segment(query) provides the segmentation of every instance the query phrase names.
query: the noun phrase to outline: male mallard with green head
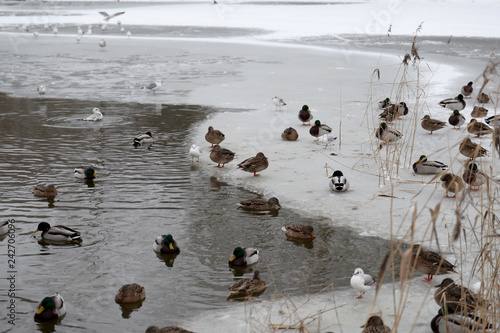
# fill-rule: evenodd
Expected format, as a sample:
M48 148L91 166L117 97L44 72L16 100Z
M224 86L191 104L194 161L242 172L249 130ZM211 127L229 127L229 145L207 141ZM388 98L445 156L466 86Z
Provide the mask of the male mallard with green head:
M390 100L390 98L386 98L383 100L378 102L378 108L382 110L384 110L388 108L389 106L393 105Z
M139 147L140 146L144 146L150 149L150 148L154 142L154 138L151 132L149 131L145 133L137 136L133 139L133 144L135 148Z
M347 191L349 189L350 185L349 181L347 179L340 170L335 170L330 178L329 186L332 191L339 192Z
M467 170L463 173L462 177L465 182L469 185L469 190L478 191L482 185L486 183L488 179L488 177L486 174L479 170L476 163L469 163Z
M231 295L227 298L246 297L255 296L259 295L264 292L267 286L265 282L261 279L259 270L255 270L254 274L252 279L242 279L230 286L229 291Z
M242 169L244 171L253 173L255 177L260 176L260 175L256 173L265 170L269 165L268 159L267 158L262 152L258 152L255 157L252 157L245 160L237 165L238 169Z
M324 124L321 123L320 120L316 120L312 127L310 129L310 134L315 137L318 138L326 134L330 134L332 131L332 130L328 125Z
M268 200L267 201L262 199L251 199L242 201L237 205L240 207L245 210L256 211L271 211L276 210L281 208L279 201L276 197L273 197Z
M432 132L443 128L446 127L446 123L436 119L431 118L429 115L425 115L422 119L421 123L421 127L426 130L430 131L429 135L430 134L434 133Z
M386 123L382 122L378 128L375 133L375 136L385 144L395 142L401 139L403 135L397 130L393 128L388 127Z
M74 169L74 175L76 178L85 179L93 179L99 176L95 173L95 170L91 167L79 167Z
M259 250L255 248L244 248L238 247L233 250L233 253L229 261L229 266L238 266L245 267L257 263L259 259Z
M454 125L454 129L460 129L461 125L463 125L465 122L465 118L458 110L454 110L452 114L448 119L448 121L453 127Z
M59 319L65 316L66 312L66 308L64 300L61 295L56 294L49 297L45 297L37 306L35 316L34 314L34 319L38 321L50 321Z
M449 167L448 166L441 162L437 161L429 161L425 155L421 155L417 161L412 166L415 173L420 174L435 174L447 169Z
M486 321L485 317L479 317L474 314L468 314L455 313L451 307L442 307L438 312L438 313L432 320L430 324L433 333L467 333L488 332L494 327Z
M53 184L45 186L43 185L36 186L33 190L32 188L32 192L35 196L46 197L53 197L57 195L59 193L58 192Z
M218 165L214 167L223 168L225 164L230 162L234 159L235 155L235 153L228 149L222 148L217 144L215 144L210 153L210 158L213 162L218 163ZM221 165L222 162L222 167Z
M139 302L143 301L146 297L145 291L144 287L143 287L136 283L122 285L115 296L115 302L121 304L127 304Z
M303 105L302 109L299 111L298 116L299 120L303 122L302 126L310 126L310 122L313 118L313 117L307 105ZM304 123L309 122L306 124Z
M456 110L460 111L464 109L466 105L466 104L461 93L458 96L454 98L450 98L443 100L438 103L441 107L447 108L453 111Z
M51 241L62 242L66 242L79 241L81 238L80 232L65 226L58 225L51 227L49 223L45 222L41 222L38 226L34 233L39 232L37 231L42 231L42 239Z
M180 250L176 242L173 238L171 234L166 234L168 235L162 235L157 237L154 242L153 245L153 250L158 253L163 254L176 254L180 253Z

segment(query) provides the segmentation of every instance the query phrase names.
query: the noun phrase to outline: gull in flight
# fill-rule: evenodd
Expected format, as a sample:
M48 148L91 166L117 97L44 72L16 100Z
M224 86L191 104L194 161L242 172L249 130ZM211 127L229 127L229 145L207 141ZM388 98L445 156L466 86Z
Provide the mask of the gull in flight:
M125 13L126 12L120 12L110 15L106 12L103 11L99 12L99 13L104 16L104 20L107 21L108 21L113 18L119 15L121 15Z

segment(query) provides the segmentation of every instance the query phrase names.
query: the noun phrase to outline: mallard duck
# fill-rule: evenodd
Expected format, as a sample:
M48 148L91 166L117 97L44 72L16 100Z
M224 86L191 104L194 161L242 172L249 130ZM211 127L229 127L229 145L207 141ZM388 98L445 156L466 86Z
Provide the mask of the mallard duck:
M332 191L340 192L349 190L350 185L347 179L340 170L333 171L333 175L328 178L332 178L330 179L329 186Z
M450 98L443 100L438 103L441 107L447 108L453 111L456 110L460 111L464 109L466 105L466 104L461 93L458 96L454 98Z
M162 80L157 80L153 83L151 83L146 86L141 87L141 89L143 89L153 91L154 95L155 93L155 91L159 89L162 85Z
M320 120L316 120L312 127L311 127L309 131L311 135L317 138L322 136L326 134L330 134L332 131L332 130L329 126L325 124L321 124Z
M454 129L460 129L461 125L463 125L465 122L465 118L458 110L454 110L452 114L448 119L448 121L453 127L454 125Z
M477 137L490 134L493 133L493 129L487 125L483 123L479 122L475 119L471 119L468 125L467 126L467 131L472 134L475 134L476 136Z
M282 98L276 96L272 98L272 100L275 106L275 110L281 110L281 107L287 105Z
M42 238L45 240L63 242L79 241L81 238L80 232L62 225L58 225L51 227L49 223L45 222L41 222L38 226L34 233L39 232L37 231L42 231Z
M136 283L131 283L133 284L128 284L124 285L120 288L115 296L115 303L134 303L143 301L146 297L145 288Z
M230 162L234 159L235 155L236 154L228 149L222 148L217 144L215 145L214 145L210 153L210 159L214 162L219 164L215 167L223 168L225 164ZM222 162L222 167L221 165Z
M227 298L257 296L264 292L267 286L265 282L261 279L259 270L255 270L254 274L252 279L242 279L235 283L229 287L230 296Z
M390 98L386 98L383 100L378 102L378 108L382 110L384 110L390 106L394 104L391 104Z
M41 185L39 185L32 189L32 193L36 196L45 197L52 197L57 195L59 193L58 192L53 184L45 186Z
M448 166L441 162L437 161L428 161L426 156L425 155L421 155L417 161L412 166L415 173L420 174L435 174L447 169L449 167Z
M281 207L277 198L273 197L268 200L267 201L262 199L251 199L242 201L237 205L240 207L244 209L244 210L259 211L270 211L279 209Z
M169 326L161 328L161 329L156 326L151 326L146 329L146 333L194 333L194 332L186 330L180 327L174 326Z
M477 164L475 163L469 163L467 170L463 173L462 177L465 182L469 185L469 190L478 191L483 184L487 182L488 178L488 176L478 169Z
M372 275L366 274L365 274L361 268L356 268L350 280L350 283L353 288L360 292L363 292L356 298L361 299L365 292L369 290L371 286L375 284L376 280L370 276Z
M303 105L302 109L299 111L298 116L299 120L303 122L302 126L310 126L310 122L313 118L313 117L307 105ZM308 122L306 125L305 122Z
M433 333L464 333L487 332L494 327L483 318L478 317L473 314L466 315L458 313L454 313L453 309L449 307L442 307L438 312L438 314L432 320L430 325Z
M306 239L314 239L315 237L314 233L313 232L313 227L310 225L300 225L290 224L292 225L287 225L282 227L282 229L286 234L286 236L295 238Z
M487 156L488 152L487 150L478 144L472 142L470 138L465 138L462 142L459 147L459 152L463 155L470 158L472 160L478 157Z
M103 115L101 112L99 108L93 108L93 114L83 119L85 121L96 121L101 120L103 119Z
M421 127L426 130L430 131L429 135L430 134L432 134L434 130L435 131L443 128L446 127L446 123L436 119L431 118L429 115L425 115L422 119L421 123Z
M168 235L162 235L157 237L154 242L153 245L153 250L158 253L165 254L176 254L180 253L180 250L176 242L173 238L171 234L166 234Z
M445 278L437 287L437 289L434 294L434 299L438 305L442 307L446 306L451 308L455 312L465 313L474 312L478 306L486 306L487 302L469 289L463 286L455 284L453 280L449 278Z
M66 312L66 308L64 300L61 295L57 294L47 297L43 298L41 302L37 305L36 312L33 318L38 321L47 321L56 320L61 318L65 316Z
M432 281L433 275L440 275L452 273L456 273L454 270L455 266L450 263L439 254L432 251L424 250L420 245L416 244L412 248L407 250L411 254L410 262L415 269L423 273L427 274L427 278L421 281L426 282Z
M233 254L230 259L228 263L231 266L243 266L243 267L257 263L259 259L259 250L255 248L244 248L238 247L234 249Z
M465 97L463 98L471 98L470 95L471 95L473 91L473 86L472 88L473 82L470 82L466 85L462 86L461 90L461 94Z
M486 117L487 113L488 113L488 109L487 109L483 107L478 106L474 106L474 107L471 113L471 117L477 118L481 118Z
M494 115L485 119L485 123L489 125L495 126L499 126L500 124L500 115Z
M205 140L213 145L211 145L211 148L213 148L215 144L216 145L220 144L221 142L225 140L225 136L222 132L218 130L213 130L215 129L211 126L209 126L208 131L205 136Z
M287 141L296 141L298 138L298 133L294 128L290 127L284 130L284 131L281 135L282 139L286 140Z
M484 104L489 102L490 100L489 96L487 94L483 93L482 93L477 96L477 101L480 103Z
M202 150L198 145L194 144L190 147L189 154L192 158L192 163L194 162L194 158L197 158L197 162L199 162L199 157L201 156L202 152Z
M375 133L375 136L385 144L395 142L401 139L403 135L397 130L393 128L388 127L386 123L382 122L380 126L378 128Z
M99 176L96 174L94 169L90 167L79 167L74 169L74 175L76 178L87 179L93 179Z
M361 326L361 328L364 328L362 332L363 333L390 333L392 332L390 328L384 324L384 323L381 317L376 315L374 315L370 317L365 325Z
M450 197L447 192L451 192L455 194L451 197L452 198L454 198L458 192L462 191L464 187L464 184L462 180L459 176L452 173L445 173L445 174L441 176L440 180L442 181L442 186L446 191L445 198L451 198Z
M138 136L133 139L133 144L136 149L139 146L146 146L149 150L150 148L154 142L154 138L151 132L147 132Z
M383 112L378 116L382 119L383 119L388 122L391 122L399 118L400 116L407 115L409 111L407 106L405 102L400 102L400 104L391 104L385 108Z
M260 176L260 175L256 173L265 170L269 165L268 159L267 158L262 152L258 152L255 157L252 157L245 160L237 165L238 169L242 169L244 171L253 173L254 176Z
M493 136L493 144L496 149L499 157L500 155L500 127L495 127L494 133Z
M5 220L0 220L0 235L3 235L8 233L9 231L9 220L7 219Z

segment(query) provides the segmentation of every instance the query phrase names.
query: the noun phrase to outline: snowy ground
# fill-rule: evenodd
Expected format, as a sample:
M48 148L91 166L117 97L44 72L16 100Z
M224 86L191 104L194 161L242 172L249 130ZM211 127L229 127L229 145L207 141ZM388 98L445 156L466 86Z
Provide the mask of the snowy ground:
M440 100L457 95L462 85L474 80L477 90L483 81L479 77L487 62L482 60L423 54L424 59L403 71L402 58L410 49L412 36L423 21L419 36L443 36L443 50L448 36L490 37L495 44L500 36L498 17L500 4L488 1L476 2L381 2L315 5L260 2L220 1L218 5L186 2L169 4L105 3L98 6L83 4L69 6L59 3L29 4L30 9L0 5L0 51L9 66L0 90L22 96L32 96L37 85L48 81L49 96L121 100L148 103L189 103L243 110L239 112L218 112L193 131L193 141L203 147L207 127L212 125L226 134L223 146L236 152L238 158L223 169L214 169L206 147L200 163L203 171L262 194L279 198L284 208L293 208L312 215L329 217L333 225L349 225L361 234L407 240L414 208L420 213L416 229L416 239L431 247L429 208L442 204L436 227L443 250L449 247L448 238L455 220L456 199L443 199L444 191L431 176L414 175L410 165L422 154L450 165L454 173L461 174L466 159L458 153L457 143L468 133L447 128L430 135L419 126L424 113L447 122L450 112L437 105ZM243 305L230 313L210 313L182 326L200 332L224 332L264 331L263 325L282 321L276 308L270 320L267 316L269 304L260 303L242 312ZM321 315L321 332L356 331L370 311L373 291L358 301L353 290L335 290L336 311ZM338 48L291 43L306 36L320 43L322 36L343 38L341 34L357 34L369 40L371 35L386 35L391 24L391 35L410 35L404 53L378 46L367 52L354 46ZM405 136L398 146L384 147L379 154L373 133L378 124L377 101L386 97L409 104L410 114L394 124ZM428 332L430 319L437 313L437 305L426 294L430 289L417 276L412 287L400 331L409 332L415 322L414 332ZM332 146L317 145L296 116L303 104L308 104L314 117L331 126L338 139ZM398 288L386 283L372 311L382 311L384 319L390 326L394 321L394 297L399 298ZM461 258L460 269L465 285L478 280L469 274L478 247L475 243L465 254L457 242L447 257L452 261ZM258 178L236 169L236 164L261 150L269 158L270 166ZM198 37L147 35L147 26L210 28ZM327 176L335 169L341 169L351 182L351 191L339 194L329 192ZM491 166L491 175L498 180L500 166L491 146L491 137L477 140L490 151L490 157L481 159L480 168L486 170ZM300 319L332 306L332 293L328 292L305 305ZM140 86L157 78L164 79L165 87L153 96L137 92ZM110 21L107 32L99 31L100 10L126 13ZM256 32L219 38L211 31L216 28L247 29ZM279 135L290 125L299 131L298 142L284 142ZM470 207L464 214L464 227L471 240L472 222L479 213ZM75 43L76 25L86 29L91 23L98 31L84 36L80 44ZM120 33L115 23L119 18L125 27L145 29L129 38ZM466 202L477 206L485 196L484 192L466 194ZM271 100L276 94L288 102L282 111L275 111ZM46 24L59 27L62 32L56 37L42 28ZM96 42L105 37L109 45L100 53ZM464 112L468 123L474 100L470 99ZM492 82L485 89L494 97L497 86ZM486 105L492 115L497 108L491 103ZM39 39L33 40L33 30L40 30ZM380 81L373 75L374 69L380 69ZM498 192L498 183L493 182L493 191ZM31 28L29 32L23 32L23 24ZM316 321L309 330L319 326ZM304 300L293 300L300 305ZM136 66L128 65L134 59Z

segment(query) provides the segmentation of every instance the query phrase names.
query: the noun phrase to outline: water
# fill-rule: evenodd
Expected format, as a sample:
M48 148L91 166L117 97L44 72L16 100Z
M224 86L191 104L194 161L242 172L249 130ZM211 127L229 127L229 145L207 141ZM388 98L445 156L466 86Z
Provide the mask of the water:
M269 285L259 300L270 300L275 292L301 296L315 293L333 282L337 288L349 288L349 277L344 273L360 266L370 271L376 272L379 260L388 250L389 242L378 238L361 237L346 228L332 227L330 218L314 218L301 215L286 206L276 213L255 213L237 210L237 202L259 195L224 183L192 162L187 153L192 140L191 129L214 109L193 105L148 105L135 103L93 102L74 100L12 98L2 93L0 100L0 130L5 141L0 149L1 163L0 181L2 185L2 218L15 219L17 260L16 300L17 322L15 329L2 323L2 331L142 331L151 324L160 323L175 325L207 311L242 306L242 302L226 300L228 287L242 274L247 278L258 268ZM58 324L40 324L33 321L34 307L43 297L58 292L66 299L68 315ZM81 231L83 240L80 244L62 245L48 244L40 240L41 235L32 233L40 221L69 226ZM261 261L253 267L235 272L228 267L227 262L235 246L253 246L261 249ZM137 282L146 288L146 300L136 308L122 308L114 302L114 295L122 284ZM157 257L151 248L155 237L167 233L173 234L182 251L173 261ZM317 238L312 242L295 242L286 239L280 227L290 223L313 224ZM54 183L60 194L53 200L34 197L29 190L36 185ZM72 173L73 167L92 164L99 176L93 183L75 179ZM150 150L142 148L135 149L132 144L133 137L148 130L152 132L156 141ZM97 106L104 112L104 120L100 122L85 122L80 120ZM6 282L1 279L0 307L4 308L8 301ZM7 240L0 241L1 265L6 268ZM6 313L2 309L1 322L7 323Z

